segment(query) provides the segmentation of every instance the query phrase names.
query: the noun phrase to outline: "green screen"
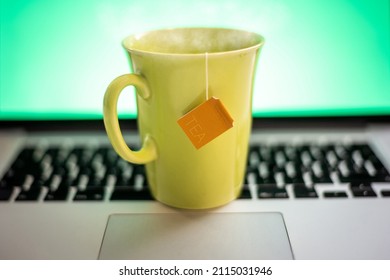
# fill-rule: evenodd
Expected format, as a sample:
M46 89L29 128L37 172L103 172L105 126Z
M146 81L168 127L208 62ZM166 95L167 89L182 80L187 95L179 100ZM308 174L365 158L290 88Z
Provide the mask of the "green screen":
M243 29L262 34L266 40L258 61L254 87L253 106L253 115L261 117L345 116L390 114L390 43L389 0L330 0L324 1L292 0L228 0L224 1L196 0L192 1L168 0L72 0L64 1L42 0L19 1L1 0L0 81L0 120L89 119L101 119L103 95L107 86L113 78L130 71L127 58L121 46L122 39L128 35L155 29L189 26L222 27ZM133 88L127 88L121 96L118 109L122 117L136 117L135 95Z

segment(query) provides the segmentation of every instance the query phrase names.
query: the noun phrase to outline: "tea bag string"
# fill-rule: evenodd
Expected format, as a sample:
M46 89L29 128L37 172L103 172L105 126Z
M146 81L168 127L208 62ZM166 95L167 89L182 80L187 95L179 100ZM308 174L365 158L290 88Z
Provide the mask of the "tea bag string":
M205 56L205 73L206 89L206 102L209 98L208 87L208 54L206 51Z

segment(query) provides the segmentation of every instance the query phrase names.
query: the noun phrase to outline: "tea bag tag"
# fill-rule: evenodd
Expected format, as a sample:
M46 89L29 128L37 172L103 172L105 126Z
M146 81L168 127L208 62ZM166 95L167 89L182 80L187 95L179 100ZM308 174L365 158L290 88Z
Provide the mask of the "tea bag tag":
M218 98L213 97L209 99L208 84L208 54L206 51L205 56L205 82L206 94L205 99L207 100L183 116L177 121L194 146L198 149L211 141L232 127L233 127L233 120L226 108Z
M219 99L212 97L183 116L177 121L196 149L200 148L214 139L232 127L233 127L233 120L223 104Z

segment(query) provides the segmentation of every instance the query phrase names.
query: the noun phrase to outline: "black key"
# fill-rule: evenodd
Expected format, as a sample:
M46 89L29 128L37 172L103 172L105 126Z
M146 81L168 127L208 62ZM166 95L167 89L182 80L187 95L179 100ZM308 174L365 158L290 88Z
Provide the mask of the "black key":
M349 159L351 156L350 147L349 147L345 145L340 144L336 144L335 146L334 144L333 150L338 159L342 160L347 159Z
M385 172L377 172L379 173L375 176L375 182L390 182L390 175L387 171Z
M16 159L11 168L19 175L30 174L34 176L36 178L40 177L42 175L43 167L41 163L41 162L45 156L45 152L43 149L39 148L27 148L23 150L22 150L18 157Z
M311 167L310 174L314 183L331 183L332 181L330 177L330 173L329 172L331 171L325 160L319 160L315 162L314 162L312 166Z
M68 197L69 193L69 189L67 188L62 188L64 189L60 189L54 192L48 192L44 200L45 201L66 201Z
M370 160L377 171L385 169L384 165L383 164L379 159L374 153L373 153L368 156L368 160Z
M285 171L284 165L277 165L275 164L271 166L270 169L272 174L279 173L283 173L284 175Z
M260 185L265 184L277 184L273 175L275 173L270 169L272 168L271 165L263 163L261 167L258 168L260 169L255 170L256 178L256 183ZM258 170L261 169L260 171Z
M307 144L296 147L301 158L301 160L303 155L303 157L307 157L312 161L316 160L315 159L312 154L311 151L311 145Z
M332 183L332 180L330 176L328 175L323 175L322 177L318 177L313 174L311 174L312 179L313 183Z
M133 174L129 182L129 186L135 186L140 188L143 187L147 187L148 185L147 179L145 174Z
M133 166L134 170L133 174L146 174L146 170L144 165L135 165Z
M89 183L90 179L90 176L85 174L79 174L77 178L74 182L74 184L77 188L81 189L86 188L86 187Z
M90 166L86 166L86 167L81 168L78 175L80 177L82 175L84 175L89 176L93 174L93 170Z
M103 163L107 166L109 167L111 166L115 166L119 158L118 154L111 148L109 149L108 149L103 159Z
M385 197L390 197L390 190L382 190L381 193L382 196Z
M75 180L72 179L67 177L63 177L58 187L58 189L68 189L72 186L76 186L76 184Z
M365 144L353 144L355 145L351 145L350 149L354 151L359 151L362 155L364 159L366 159L370 156L374 154L372 150L369 145Z
M66 163L66 159L67 155L62 155L55 158L53 159L51 164L53 168L53 173L56 172L57 172L57 174L63 173L67 173L69 171L69 167Z
M327 198L347 198L347 193L342 191L327 191L323 193L324 197Z
M12 194L13 190L14 189L8 188L6 189L0 189L0 201L8 201L10 198Z
M303 184L304 182L304 180L301 173L300 175L298 175L294 177L290 177L286 175L285 174L284 181L287 184Z
M375 169L376 173L373 177L374 177L374 182L390 182L390 174L389 172L379 159L378 159L374 153L373 153L368 156L368 160L370 160L373 165Z
M136 165L138 166L134 166L133 172L131 177L128 183L128 186L135 187L134 189L146 189L148 186L149 185L147 180L145 167L142 165Z
M294 184L293 186L293 190L296 198L318 198L318 196L314 188L312 187L308 187L304 184Z
M273 149L275 157L275 162L279 170L282 170L285 165L287 161L287 157L284 151L284 147L282 146L275 146Z
M263 185L258 187L258 197L261 199L269 199L284 198L288 198L288 196L287 192L285 188L280 188L275 185L277 184L272 184L268 185Z
M82 154L84 149L85 149L85 146L77 146L75 147L71 150L69 155L73 154L77 156L78 157Z
M49 191L44 200L47 201L66 201L68 197L70 188L73 184L74 180L72 180L68 178L63 178L60 183L58 187L55 191Z
M297 164L292 162L288 162L285 167L284 174L284 180L286 184L297 183L304 183L303 175L301 170L301 166Z
M117 176L121 173L120 172L119 168L118 168L114 166L110 166L112 167L108 167L106 172L106 176L111 175Z
M295 162L295 163L300 165L301 163L300 154L299 156L298 149L296 147L292 146L285 146L284 150L288 161Z
M371 177L370 176L371 182L390 182L390 174L386 173L379 173L378 171L378 173Z
M248 173L248 169L247 169L245 174L244 177L244 186L248 186L249 184L249 180L248 175L251 173Z
M267 163L268 164L272 166L275 165L275 155L273 149L267 146L260 146L259 150L260 160Z
M339 173L338 173L340 181L344 183L355 182L375 182L374 177L368 176L370 175L354 174L346 176L344 176Z
M259 151L259 146L252 146L254 147L250 147L248 154L247 165L247 172L249 172L249 170L254 170L259 167L260 159Z
M323 147L316 145L311 145L309 149L311 155L313 159L321 161L325 160L326 153L323 148Z
M89 188L84 191L78 191L75 196L74 199L74 201L102 201L104 198L104 188Z
M15 186L21 186L23 183L25 179L26 175L23 171L19 171L11 167L4 176L0 184L0 188L11 188Z
M153 198L151 194L147 188L144 189L140 191L136 190L133 189L135 188L127 187L115 187L115 188L111 196L110 200L116 201L127 200L153 200Z
M0 182L0 190L7 189L12 189L13 187L13 185L9 183L6 179L3 178Z
M40 193L39 189L34 191L24 191L20 192L15 201L37 201Z
M116 179L115 186L120 187L128 187L130 185L129 180L130 182L130 178L119 175L115 177L117 178Z
M138 167L133 166L122 160L118 160L118 166L114 168L110 168L106 173L107 177L109 175L114 175L116 178L115 186L129 186L134 183L135 178L134 178L137 174L141 174L143 176L140 168ZM132 182L129 181L132 180Z
M33 148L24 148L19 154L12 165L11 168L12 169L19 171L25 168L32 160Z
M366 182L361 182L363 183L351 183L351 184L350 188L352 192L354 197L375 197L377 196L373 189L372 188L370 183Z
M107 186L107 176L102 177L90 176L87 184L87 188L99 187L102 188L106 186Z
M270 176L265 178L259 177L257 177L256 181L257 185L261 185L276 184L276 181L274 177L272 176Z
M342 168L339 165L338 175L341 182L358 182L356 183L365 182L375 182L376 180L375 176L371 176L365 168L357 166L352 160L346 160L343 164ZM347 174L341 170L343 168L347 170Z
M50 155L53 159L56 158L59 153L60 149L58 146L53 146L49 148L48 148L46 152L47 155Z
M35 179L33 183L32 183L30 187L30 191L32 190L39 189L40 191L41 187L49 185L47 184L48 183L43 180L39 179L38 179L36 181Z
M383 165L379 160L379 163L377 162L375 167L376 171L375 175L373 176L374 178L374 182L390 182L390 174L387 169L383 166Z
M104 158L111 149L112 151L112 147L108 145L104 145L106 146L101 146L96 150L94 156L93 154L94 158L96 155L100 155Z
M109 148L99 148L96 152L96 153L92 155L93 156L88 159L90 160L82 160L82 157L79 162L84 164L82 165L84 166L88 166L94 169L96 169L97 166L104 165L104 160L106 156L108 149Z
M249 188L249 186L248 185L244 185L242 188L241 192L238 198L239 199L250 199L252 198L251 195Z
M20 192L16 199L16 201L37 201L39 197L41 190L41 188L33 188L28 191L24 191Z

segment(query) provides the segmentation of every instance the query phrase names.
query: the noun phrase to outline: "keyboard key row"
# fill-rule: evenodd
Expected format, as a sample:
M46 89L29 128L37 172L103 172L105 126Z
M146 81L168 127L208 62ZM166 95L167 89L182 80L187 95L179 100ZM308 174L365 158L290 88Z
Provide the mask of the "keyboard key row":
M297 184L302 181L302 174L309 173L315 183L320 183L331 182L330 175L332 172L336 172L342 182L360 181L375 182L390 182L390 174L368 145L362 144L360 145L352 145L345 147L338 145L326 145L322 146L314 145L310 146L306 145L294 147L292 146L277 146L273 147L261 146L255 146L250 149L248 160L248 169L253 172L258 173L261 178L269 180L268 174L283 173L287 183L294 183L295 179Z
M74 187L59 188L53 192L46 187L32 188L27 191L21 189L15 200L16 202L25 201L37 201L41 199L44 201L67 201L70 199L74 201L104 201L107 194L110 194L107 200L114 201L139 200L154 200L147 186L141 188L133 186L121 186L115 187L110 192L108 187L90 187L84 190L81 190ZM285 199L293 197L297 199L310 198L319 198L319 192L321 185L309 186L302 184L295 184L284 186L278 186L275 184L266 184L264 185L254 185L255 194L258 199ZM366 197L390 197L390 187L387 189L383 189L377 193L372 187L370 183L352 183L343 187L344 191L339 189L333 191L328 188L322 192L322 198L344 198L348 197L347 191L353 197L359 198ZM249 185L244 185L239 199L253 199ZM4 189L0 191L0 201L8 201L13 193L13 189ZM292 195L290 196L287 190L287 186L290 186ZM76 192L70 197L72 188Z
M377 194L372 187L370 183L352 183L344 190L327 190L322 192L322 196L325 198L348 198L347 190L351 193L352 197L359 198L364 197L368 198L381 196L382 197L390 197L390 189L384 189L379 192L381 194ZM257 194L259 199L270 199L285 198L289 198L289 196L286 187L282 187L275 185L270 184L270 185L257 185ZM312 186L308 186L304 184L292 184L291 187L293 193L293 197L298 199L305 198L318 198L319 196L317 190L321 188L320 185Z
M0 181L0 201L8 201L16 188L21 190L14 201L35 201L41 199L45 201L59 201L68 200L70 196L70 189L75 189L75 195L71 198L76 201L86 201L90 200L99 201L105 199L107 186L114 190L109 200L146 199L151 199L146 178L144 166L134 165L121 159L110 146L94 148L88 147L54 147L44 148L37 146L23 149ZM298 198L314 198L319 197L313 185L337 183L352 183L349 191L356 197L367 197L378 196L370 186L371 182L390 182L390 174L367 144L343 146L335 143L335 145L276 145L272 146L262 145L250 147L248 159L248 165L244 185L255 185L258 190L257 198L288 198L290 194L286 190L286 185L292 185L292 196ZM329 191L323 193L323 197L345 197L346 193ZM248 187L244 187L241 198L252 198ZM380 195L384 197L388 197L388 190L383 190ZM46 191L43 195L42 188Z

